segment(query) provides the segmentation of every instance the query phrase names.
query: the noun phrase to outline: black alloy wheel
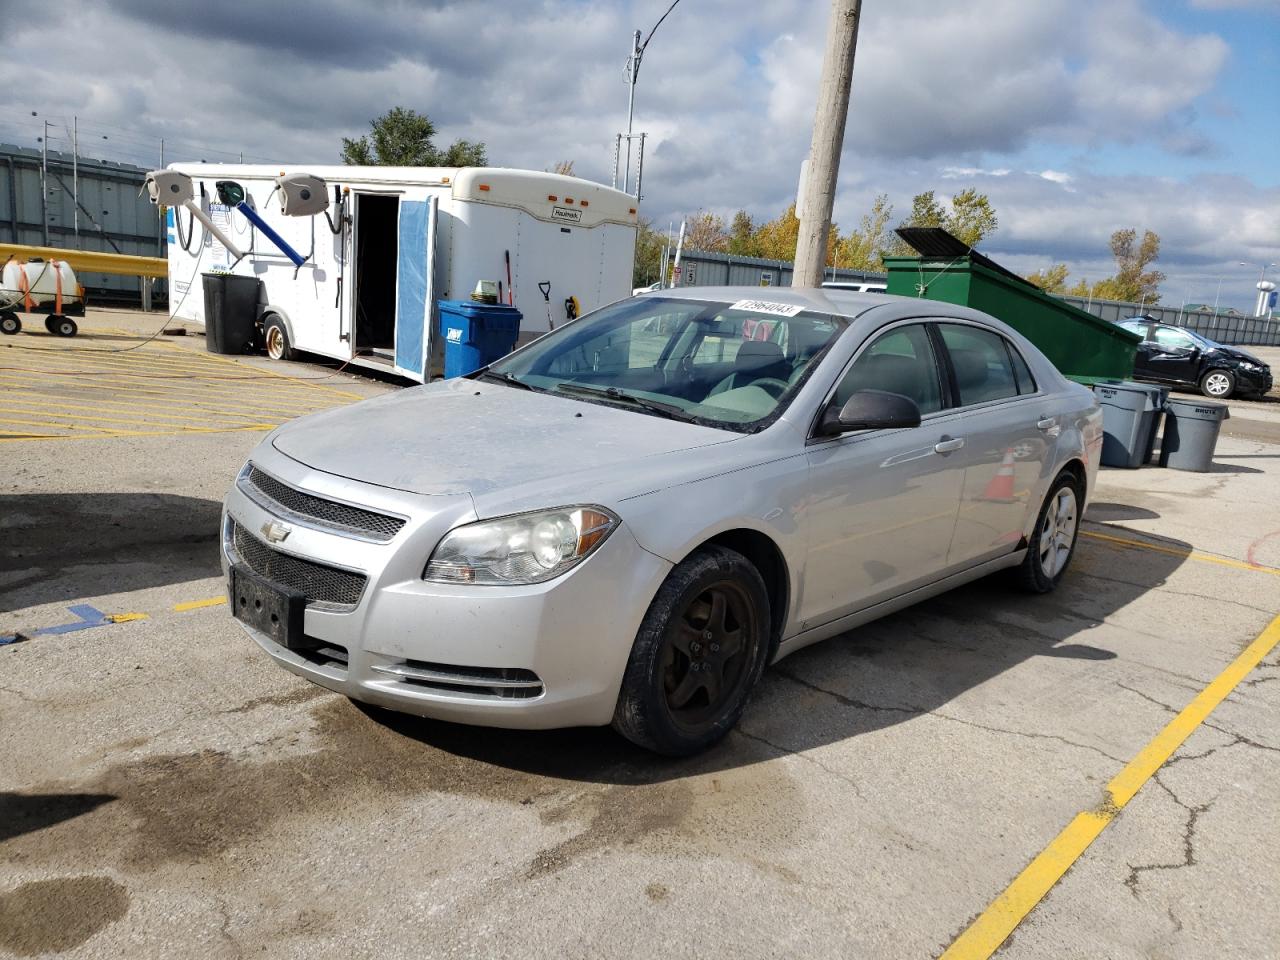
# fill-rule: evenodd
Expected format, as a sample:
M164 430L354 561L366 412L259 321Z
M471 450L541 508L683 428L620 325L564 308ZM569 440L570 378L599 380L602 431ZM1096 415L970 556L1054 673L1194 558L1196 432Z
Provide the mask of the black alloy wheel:
M707 748L727 734L741 714L764 667L770 648L770 611L768 594L758 570L742 555L725 547L709 546L696 551L673 570L658 591L642 623L625 672L613 723L617 731L643 747L668 755L688 755Z

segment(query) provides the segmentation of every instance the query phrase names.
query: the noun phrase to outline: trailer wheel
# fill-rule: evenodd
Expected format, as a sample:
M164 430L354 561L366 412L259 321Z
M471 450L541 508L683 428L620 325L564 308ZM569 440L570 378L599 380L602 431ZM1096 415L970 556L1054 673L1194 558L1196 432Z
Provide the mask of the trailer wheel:
M277 316L273 314L268 317L264 325L265 343L267 356L273 360L293 361L297 353L292 347L284 322Z
M20 332L22 325L20 320L17 314L11 311L0 313L0 333L7 335L14 335Z
M61 315L51 315L48 321L51 326L52 332L61 337L72 337L76 335L78 331L77 323L68 317Z

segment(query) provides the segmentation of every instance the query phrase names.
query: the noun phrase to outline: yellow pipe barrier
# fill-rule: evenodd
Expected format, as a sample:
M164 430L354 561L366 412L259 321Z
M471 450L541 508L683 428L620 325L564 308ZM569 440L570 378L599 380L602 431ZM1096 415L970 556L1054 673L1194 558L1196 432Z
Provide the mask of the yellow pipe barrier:
M54 259L67 262L77 274L84 272L157 278L168 278L168 261L162 258L91 251L67 250L47 247L0 243L0 264L12 256L22 263L34 257L46 261Z

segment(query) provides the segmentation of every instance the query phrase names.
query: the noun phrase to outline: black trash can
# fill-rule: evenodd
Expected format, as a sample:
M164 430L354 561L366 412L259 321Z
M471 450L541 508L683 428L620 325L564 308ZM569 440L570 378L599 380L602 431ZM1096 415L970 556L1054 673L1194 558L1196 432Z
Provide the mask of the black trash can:
M260 282L259 278L217 273L202 273L207 351L220 354L242 354L248 352L255 342Z
M1166 404L1164 432L1161 443L1160 464L1169 468L1198 472L1208 472L1212 467L1213 456L1222 422L1230 417L1227 404L1171 399Z

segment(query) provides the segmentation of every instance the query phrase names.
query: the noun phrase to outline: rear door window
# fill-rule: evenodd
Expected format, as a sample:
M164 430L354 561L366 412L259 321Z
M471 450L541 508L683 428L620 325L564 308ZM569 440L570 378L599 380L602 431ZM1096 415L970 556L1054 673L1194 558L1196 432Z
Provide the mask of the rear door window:
M1015 397L1019 395L1018 383L1004 338L997 333L976 326L942 323L938 327L943 341L946 346L955 374L959 406L966 406Z
M1012 361L1016 383L1019 395L1027 395L1037 392L1037 385L1023 356L1011 342L1005 339L1005 344Z

